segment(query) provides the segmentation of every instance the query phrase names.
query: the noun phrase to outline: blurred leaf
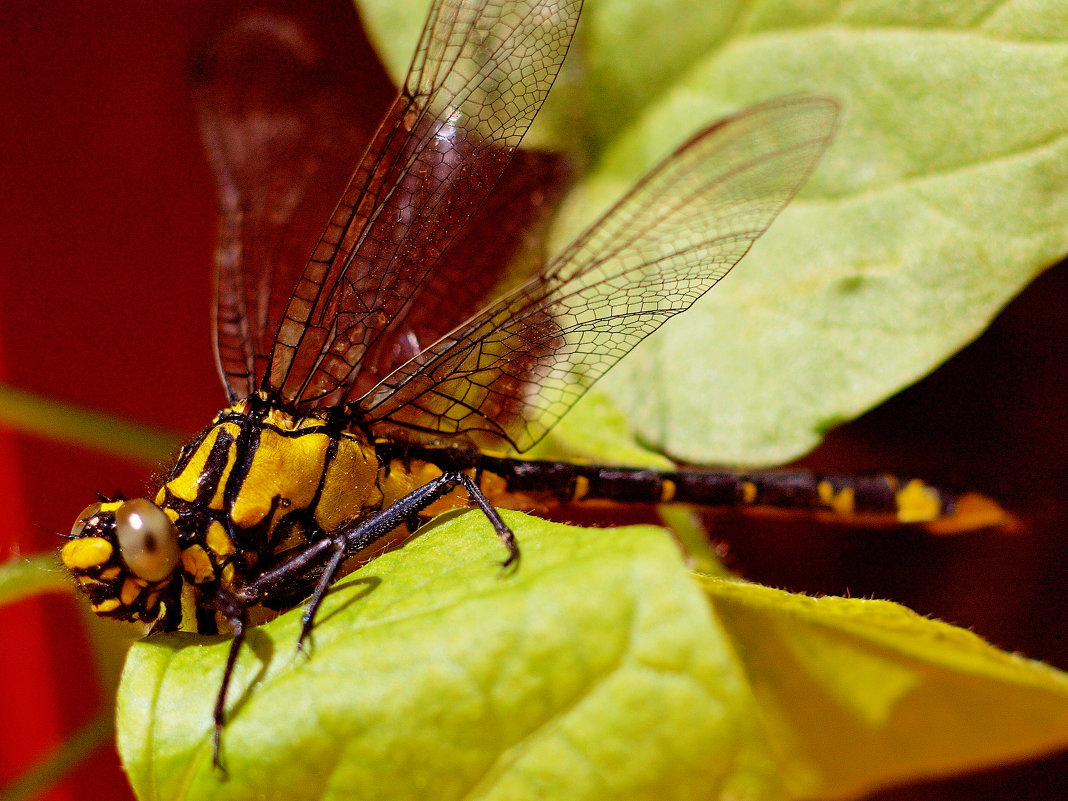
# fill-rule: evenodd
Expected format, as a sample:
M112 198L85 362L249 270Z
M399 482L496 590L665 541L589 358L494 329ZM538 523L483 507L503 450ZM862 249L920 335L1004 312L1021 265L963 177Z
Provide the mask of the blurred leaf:
M17 430L69 444L92 449L155 467L162 461L172 456L182 439L180 435L156 430L146 426L30 393L0 383L0 422Z
M29 801L40 797L49 789L56 785L73 770L85 762L102 746L110 741L114 732L113 709L107 704L100 713L60 743L46 756L28 768L13 781L0 788L0 801Z
M60 564L56 553L44 553L22 558L14 558L0 565L0 605L11 603L46 592L70 592L73 588L72 580Z

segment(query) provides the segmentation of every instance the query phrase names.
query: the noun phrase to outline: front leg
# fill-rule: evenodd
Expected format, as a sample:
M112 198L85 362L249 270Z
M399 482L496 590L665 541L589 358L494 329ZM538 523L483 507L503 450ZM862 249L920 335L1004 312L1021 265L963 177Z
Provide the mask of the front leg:
M227 691L232 677L237 657L246 635L249 606L253 605L247 598L238 596L221 586L217 586L213 600L215 610L228 620L233 631L233 637L228 654L223 677L216 700L213 716L212 754L214 767L226 774L220 759L220 746L222 729L225 721L225 711Z

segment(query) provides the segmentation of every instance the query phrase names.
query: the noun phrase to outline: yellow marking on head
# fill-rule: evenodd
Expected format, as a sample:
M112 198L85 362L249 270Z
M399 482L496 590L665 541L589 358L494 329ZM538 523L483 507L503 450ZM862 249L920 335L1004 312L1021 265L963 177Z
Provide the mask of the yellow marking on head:
M313 432L302 436L287 437L270 430L264 430L248 471L231 509L231 519L240 528L249 528L260 523L270 514L276 498L284 499L286 505L279 511L290 512L307 509L312 502L321 479L330 438L326 433Z
M123 572L123 568L117 565L115 565L100 572L100 578L110 580L118 577Z
M129 607L137 598L143 588L137 582L128 577L124 582L121 589L119 597L122 604Z
M758 494L758 490L756 484L751 481L746 480L741 482L741 497L742 503L748 505L756 502Z
M83 575L77 578L78 582L83 586L87 586L93 584L98 583L98 579L93 577Z
M331 531L347 520L355 519L365 506L374 506L370 495L377 493L378 463L374 452L370 447L348 438L341 438L338 442L338 449L327 468L322 490L315 512L315 521L324 530Z
M166 499L166 492L164 487L161 487L158 491L155 497L154 501L156 505L162 507L162 506Z
M101 503L98 512L115 512L125 501L113 501L109 502Z
M942 513L942 505L940 493L934 488L917 479L912 479L902 488L895 493L895 501L897 509L897 520L903 523L928 522L938 519Z
M236 548L222 525L217 521L213 521L210 525L206 537L206 543L208 548L215 554L220 557L225 557L235 552Z
M114 550L112 545L108 540L98 537L87 537L68 541L61 550L61 558L65 566L72 571L85 570L101 566L111 558Z
M159 591L153 591L145 598L145 610L153 610L158 605L160 593Z
M576 477L571 500L577 502L583 500L589 494L590 484L589 479L585 476L580 475Z
M229 586L233 585L235 574L235 569L233 564L226 564L222 571L222 581L224 585Z
M206 551L199 545L192 545L182 551L181 558L184 572L193 584L200 584L214 577L214 568Z
M178 522L179 516L178 512L170 508L164 508L163 511L165 515L169 518L171 522L175 524Z
M101 614L116 610L120 605L120 599L112 597L91 606L92 610L96 613Z
M675 482L667 479L663 479L661 487L660 500L661 503L671 503L674 499L676 494L677 486Z

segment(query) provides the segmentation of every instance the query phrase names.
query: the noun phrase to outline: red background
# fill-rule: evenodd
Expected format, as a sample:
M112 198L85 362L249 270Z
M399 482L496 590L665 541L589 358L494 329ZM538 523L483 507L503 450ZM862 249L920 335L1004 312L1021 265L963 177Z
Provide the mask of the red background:
M0 3L3 183L0 209L0 379L20 388L187 435L205 424L224 402L209 348L208 315L215 195L199 143L185 76L191 43L252 4L199 2L87 4L68 0L46 4ZM872 533L803 522L754 522L733 516L718 523L734 566L758 581L808 591L894 598L930 615L968 626L1004 647L1068 668L1064 482L1067 272L1062 267L1046 275L1002 315L988 334L930 378L833 436L807 463L840 470L886 468L968 483L1007 502L1024 520L1019 536L988 534L938 541L914 532ZM0 788L109 702L98 690L72 598L46 597L0 609ZM100 454L0 429L0 559L53 549L76 515L99 491L138 493L149 483L151 470ZM888 799L1061 797L1068 761L1064 756L971 777L893 791ZM349 58L369 97L368 125L390 95L344 0L331 0L301 14L326 22L338 58ZM107 747L47 799L121 798L130 794L113 752Z

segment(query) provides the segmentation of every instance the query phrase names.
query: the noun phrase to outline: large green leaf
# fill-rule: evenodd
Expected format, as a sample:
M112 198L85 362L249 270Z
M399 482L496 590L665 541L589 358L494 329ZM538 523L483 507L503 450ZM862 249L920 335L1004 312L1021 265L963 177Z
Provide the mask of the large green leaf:
M1017 758L1068 744L1068 678L1049 667L997 651L976 636L883 602L797 596L729 579L689 576L671 539L658 528L578 529L509 513L524 550L520 570L503 574L497 564L503 552L482 515L474 512L435 523L427 532L343 580L327 599L307 657L295 651L299 610L253 630L236 668L222 750L227 776L212 770L210 749L211 711L229 642L225 639L172 634L150 638L132 648L118 699L119 746L131 781L141 798L341 798L632 799L754 799L851 797L873 787Z
M1068 251L1068 15L1062 2L900 3L877 0L847 4L761 1L712 3L590 0L565 72L534 140L584 148L593 169L559 214L555 242L562 245L691 133L726 113L784 93L817 93L839 99L844 111L839 137L812 180L732 276L690 311L643 344L593 391L611 398L645 441L688 462L782 463L814 446L827 426L852 418L923 375L981 332L992 317L1034 275ZM359 5L396 76L406 68L426 0L360 0ZM575 427L565 419L554 435L569 450Z
M222 749L227 778L212 770L210 749L211 711L229 643L225 638L168 635L149 639L132 648L119 697L119 746L131 781L141 798L380 798L621 799L714 798L736 781L766 787L771 762L751 755L752 708L739 669L697 586L688 579L679 552L661 530L647 526L593 532L509 514L523 545L520 570L503 574L498 563L504 552L482 515L474 513L436 525L402 549L382 556L342 582L326 599L307 658L295 650L299 611L252 630L234 677Z

